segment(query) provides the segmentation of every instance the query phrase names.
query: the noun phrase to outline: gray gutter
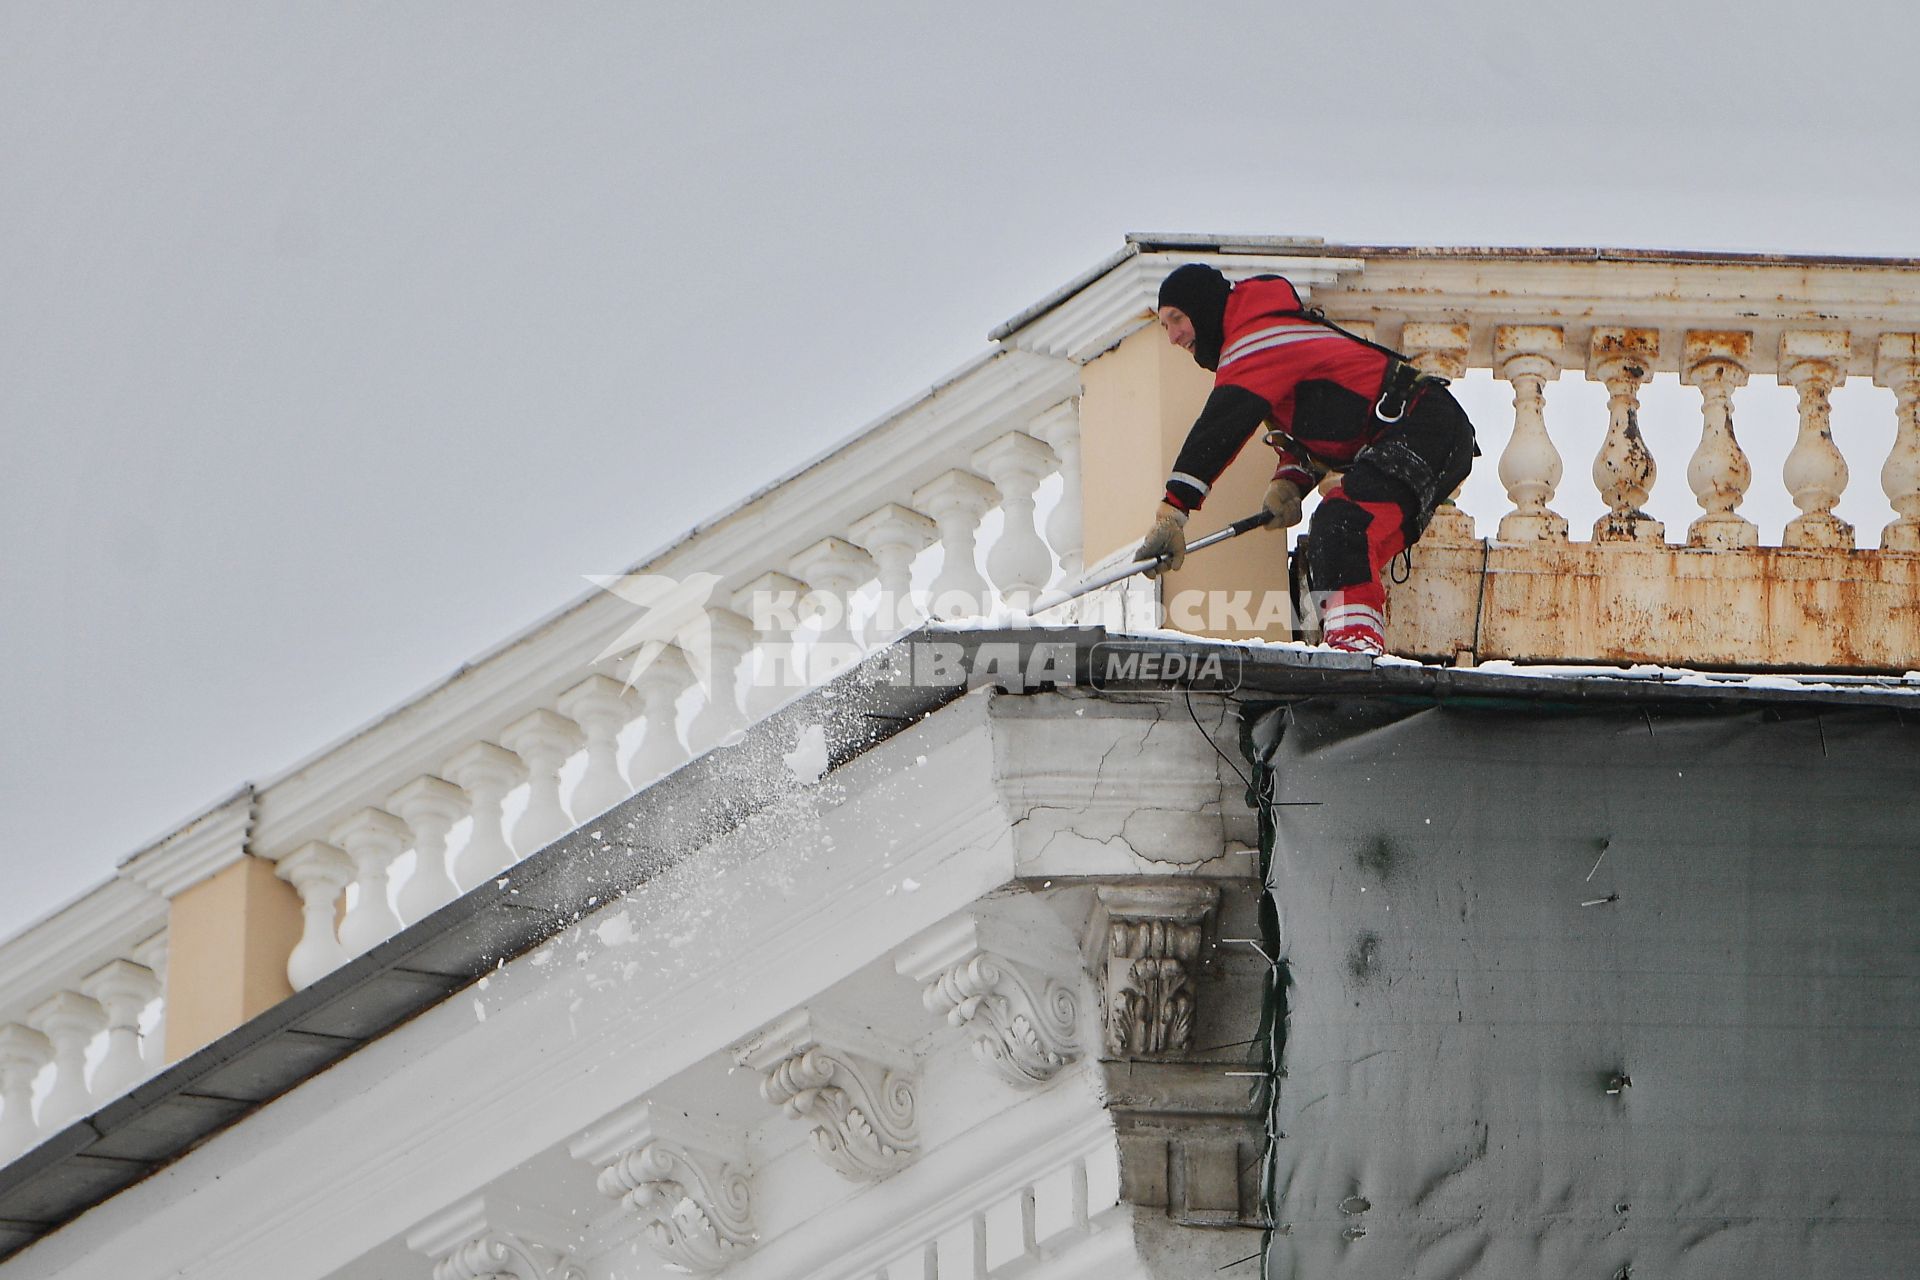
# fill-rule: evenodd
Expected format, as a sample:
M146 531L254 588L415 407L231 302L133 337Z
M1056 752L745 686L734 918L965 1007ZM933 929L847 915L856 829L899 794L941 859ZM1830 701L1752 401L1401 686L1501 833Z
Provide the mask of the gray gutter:
M1251 700L1352 694L1448 701L1495 698L1562 704L1885 707L1920 716L1920 682L1820 676L1823 687L1790 687L1732 677L1710 684L1678 683L1662 674L1591 670L1531 676L1493 670L1374 663L1357 656L1294 648L1250 646L1169 636L1110 635L1101 628L922 632L903 638L750 728L739 743L707 753L516 865L500 880L483 884L0 1168L0 1260L33 1243L509 960L544 942L607 900L652 878L796 789L782 758L802 728L818 724L826 736L830 767L839 767L962 695L967 685L915 686L913 658L927 644L958 646L969 670L985 662L982 646L1048 646L1069 657L1075 683L1112 693L1169 694L1184 686L1168 679L1095 680L1105 654L1180 654L1232 664L1234 688L1195 687ZM1019 677L997 676L969 682L1020 687Z

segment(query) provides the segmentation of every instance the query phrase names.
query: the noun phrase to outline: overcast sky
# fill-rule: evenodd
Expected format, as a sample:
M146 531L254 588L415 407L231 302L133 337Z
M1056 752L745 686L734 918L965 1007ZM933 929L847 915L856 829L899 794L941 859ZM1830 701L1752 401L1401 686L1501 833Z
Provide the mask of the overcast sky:
M1130 229L1312 234L1348 242L1575 244L1919 255L1912 6L1040 4L128 3L8 0L0 8L0 534L4 536L0 936L107 876L118 859L243 782L275 773L583 591L582 573L614 572L983 351L986 330L1118 248ZM1877 492L1878 458L1854 459L1855 487Z

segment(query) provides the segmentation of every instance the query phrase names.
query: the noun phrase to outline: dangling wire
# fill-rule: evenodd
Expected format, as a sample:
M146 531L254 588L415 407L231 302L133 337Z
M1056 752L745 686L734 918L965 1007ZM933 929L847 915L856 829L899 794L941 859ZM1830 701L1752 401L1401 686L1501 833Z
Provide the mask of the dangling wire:
M1389 572L1392 581L1397 585L1406 583L1410 576L1410 548L1404 548L1390 561Z

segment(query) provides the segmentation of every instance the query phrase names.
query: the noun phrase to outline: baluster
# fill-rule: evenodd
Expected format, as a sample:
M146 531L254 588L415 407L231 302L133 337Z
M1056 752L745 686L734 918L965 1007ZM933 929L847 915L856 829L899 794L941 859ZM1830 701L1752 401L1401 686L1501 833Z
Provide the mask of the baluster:
M1469 345L1470 327L1467 323L1412 322L1403 326L1401 348L1419 370L1458 381L1466 374ZM1456 505L1460 488L1456 487L1436 510L1422 541L1429 546L1471 544L1477 539L1473 518Z
M708 668L703 674L696 667L695 676L702 683L703 701L686 728L690 753L698 755L720 744L745 724L740 701L740 677L744 660L755 640L752 620L730 609L710 607L705 609Z
M593 674L561 695L557 703L559 711L579 724L586 741L587 767L571 795L571 808L578 821L585 822L629 798L634 790L619 764L619 734L638 712L639 700L627 685L603 675Z
M972 454L973 466L990 480L999 491L1003 522L1000 534L987 555L987 566L1003 600L1013 609L1024 612L1053 575L1053 559L1037 527L1034 496L1041 480L1058 465L1059 459L1045 443L1023 432L1008 432Z
M1593 465L1591 476L1609 510L1594 523L1593 539L1596 544L1632 544L1665 545L1664 524L1643 511L1657 477L1657 465L1646 445L1638 423L1638 388L1650 380L1661 342L1658 330L1598 327L1591 332L1587 377L1604 384L1610 397L1608 430Z
M687 759L687 751L678 734L678 700L692 682L694 672L679 645L668 643L662 646L650 662L632 677L641 701L641 713L645 726L644 736L631 761L630 773L636 787L643 787L669 772Z
M151 971L128 960L117 959L88 975L81 983L81 990L105 1011L108 1038L106 1052L96 1066L91 1090L94 1097L104 1102L116 1098L141 1080L143 1074L138 1025L146 1006L159 994L159 984Z
M1883 529L1880 546L1885 550L1920 551L1920 334L1884 334L1877 343L1875 384L1893 389L1896 399L1896 438L1881 472L1882 488L1898 517Z
M1751 467L1735 436L1731 401L1732 391L1746 382L1751 361L1752 334L1733 331L1687 331L1683 344L1682 381L1701 388L1703 424L1701 440L1688 465L1688 481L1704 513L1689 525L1689 546L1728 549L1757 545L1757 526L1736 512L1751 481Z
M1783 481L1801 515L1787 523L1782 537L1783 546L1846 549L1854 548L1854 528L1834 515L1832 509L1845 491L1849 473L1845 460L1832 438L1830 392L1845 379L1850 346L1849 335L1845 331L1783 332L1780 340L1777 381L1798 391L1799 430L1797 440L1783 467Z
M353 864L359 892L339 927L339 940L351 959L398 932L403 923L389 901L391 863L412 843L412 833L396 815L369 806L337 825L329 835L329 841L344 851Z
M287 967L289 982L296 991L303 990L350 959L336 935L337 904L354 875L353 863L341 849L323 842L311 841L278 860L274 874L292 884L302 901L303 934L290 955Z
M447 834L468 809L468 793L443 778L427 775L415 779L390 795L387 807L413 831L416 860L414 870L397 897L400 917L408 921L420 920L457 896L459 891L447 867Z
M1031 433L1051 447L1058 458L1062 487L1059 500L1049 515L1046 525L1046 538L1060 564L1063 579L1068 582L1076 581L1083 573L1083 522L1078 405L1076 400L1068 400L1042 413L1030 426Z
M536 851L572 828L573 823L560 798L560 770L570 756L582 745L583 737L576 722L542 707L520 718L498 735L501 744L521 757L528 770L528 803L513 831L513 846L526 855Z
M442 769L444 776L469 793L472 822L469 838L454 862L455 883L463 892L511 867L517 860L504 827L503 802L507 793L527 779L527 768L519 756L493 743L484 741L472 744L450 759Z
M107 1025L106 1013L97 1001L73 991L60 991L33 1009L26 1018L29 1025L43 1034L53 1045L54 1085L41 1101L39 1128L43 1135L52 1135L92 1111L92 1096L85 1080L85 1057L90 1042Z
M975 542L978 523L998 497L997 491L988 481L967 471L956 469L947 471L913 493L914 506L931 514L937 526L943 553L942 564L931 586L932 615L944 619L981 616L989 606L989 585L975 564Z
M924 621L926 615L910 586L914 558L938 536L938 527L930 517L901 505L889 503L852 524L850 531L856 541L870 552L877 566L880 589L876 610L868 625L868 643L876 647Z
M798 625L799 603L808 585L784 573L767 572L741 588L730 600L733 610L749 618L755 628L757 648L755 674L746 697L746 718L749 723L758 721L785 703L804 683L796 658L798 648L792 636Z
M1544 417L1544 384L1557 379L1565 335L1559 326L1501 325L1494 332L1495 376L1513 383L1515 420L1512 436L1499 461L1499 474L1514 508L1499 523L1498 537L1501 542L1567 541L1568 521L1549 507L1562 476L1562 458L1547 432Z
M168 948L168 934L163 931L136 945L131 954L134 961L148 969L152 973L159 988L160 997L157 1017L152 1027L142 1039L143 1070L150 1077L166 1065L165 1040L168 1006L166 991Z
M37 1144L40 1131L33 1114L32 1095L35 1078L53 1056L52 1043L41 1032L20 1024L0 1024L0 1167Z
M858 660L860 651L851 626L852 594L875 574L874 560L865 549L837 537L828 537L802 550L789 562L788 571L810 587L800 600L802 624L817 624L817 636L807 662L809 683L820 684Z

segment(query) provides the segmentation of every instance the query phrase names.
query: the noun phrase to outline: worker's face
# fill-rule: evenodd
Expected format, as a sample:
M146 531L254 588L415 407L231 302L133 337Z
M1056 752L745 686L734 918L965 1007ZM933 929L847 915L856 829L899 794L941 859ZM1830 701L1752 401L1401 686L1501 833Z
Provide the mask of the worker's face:
M1165 306L1158 309L1158 318L1172 344L1191 353L1196 340L1195 331L1190 317L1177 307Z

